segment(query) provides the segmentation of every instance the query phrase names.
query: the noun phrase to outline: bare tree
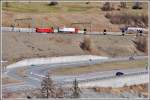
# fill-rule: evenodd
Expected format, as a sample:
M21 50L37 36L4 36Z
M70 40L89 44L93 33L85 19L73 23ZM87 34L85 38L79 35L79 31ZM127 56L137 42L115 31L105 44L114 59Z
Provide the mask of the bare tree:
M101 9L104 11L108 11L112 10L112 8L110 2L106 2Z
M132 9L142 9L142 3L140 2L135 2L133 6L132 5Z
M120 2L120 7L122 8L126 8L127 7L126 2Z
M7 1L5 1L4 5L5 7L9 7L9 2Z
M54 6L58 4L59 3L55 0L51 1L49 4L50 6Z
M77 98L80 97L81 90L80 89L78 86L78 81L75 79L73 83L73 95L72 93L73 98Z
M44 98L55 97L56 95L56 90L54 85L52 79L51 79L49 74L47 74L45 78L42 80L41 85L41 89L42 97Z
M65 93L64 92L63 88L61 86L57 89L56 96L58 98L63 98Z

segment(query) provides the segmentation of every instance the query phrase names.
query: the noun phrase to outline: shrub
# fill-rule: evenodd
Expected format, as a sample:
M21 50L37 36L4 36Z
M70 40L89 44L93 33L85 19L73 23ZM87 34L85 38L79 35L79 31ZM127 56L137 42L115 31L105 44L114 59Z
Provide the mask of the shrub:
M90 2L86 2L86 4L90 4Z
M139 16L140 15L126 14L128 13L118 14L110 14L108 13L104 16L109 19L111 20L109 21L113 24L123 24L135 26L146 27L148 26L148 15L143 15L143 14Z
M105 17L107 18L111 18L111 14L110 13L106 13Z
M111 4L109 3L111 2L106 2L101 9L104 11L109 11L113 10L113 8Z
M49 4L50 6L54 6L58 4L58 2L50 2Z
M85 36L83 42L82 44L81 42L81 47L83 50L92 51L92 45L91 38L89 36Z
M134 2L136 3L132 6L132 9L142 9L142 3L138 2Z
M138 36L134 42L136 44L136 48L140 51L145 52L143 53L148 53L148 39L146 37L142 36Z
M122 8L126 8L127 7L126 2L120 2L120 7Z

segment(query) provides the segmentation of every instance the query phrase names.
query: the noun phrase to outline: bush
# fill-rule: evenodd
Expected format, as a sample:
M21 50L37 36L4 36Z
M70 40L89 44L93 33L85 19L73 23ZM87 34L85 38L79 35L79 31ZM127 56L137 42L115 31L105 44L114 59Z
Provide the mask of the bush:
M109 11L113 10L113 8L111 4L109 3L111 2L106 2L101 9L104 11Z
M142 3L138 2L134 2L136 3L132 6L132 9L142 9Z
M127 7L126 2L120 2L120 7L122 8L126 8Z
M81 43L81 48L84 50L91 51L92 50L91 45L91 41L90 37L86 36L86 38L85 36L82 44Z
M49 4L50 6L54 6L58 4L58 2L50 2Z
M146 37L142 36L138 36L134 42L136 44L136 48L140 51L145 52L143 53L148 53L148 39Z
M143 27L147 27L148 25L148 15L143 15L143 14L139 16L140 15L126 14L127 13L121 14L115 14L113 15L108 13L104 16L109 19L111 20L109 21L113 24L123 24L135 26Z
M86 4L90 4L90 2L86 2Z
M91 38L87 35L83 38L85 39L83 41L80 45L80 47L84 50L89 51L91 53L95 53L96 51L96 49Z
M111 18L111 14L110 13L106 13L105 17L107 18Z

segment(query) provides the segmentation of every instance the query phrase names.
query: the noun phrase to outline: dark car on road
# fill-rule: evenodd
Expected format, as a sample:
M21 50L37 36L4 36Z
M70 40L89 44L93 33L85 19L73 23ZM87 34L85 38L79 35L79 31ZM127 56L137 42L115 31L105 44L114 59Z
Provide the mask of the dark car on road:
M130 59L128 60L134 60L136 59L132 56L128 58Z
M125 74L122 72L116 72L116 76L121 76Z

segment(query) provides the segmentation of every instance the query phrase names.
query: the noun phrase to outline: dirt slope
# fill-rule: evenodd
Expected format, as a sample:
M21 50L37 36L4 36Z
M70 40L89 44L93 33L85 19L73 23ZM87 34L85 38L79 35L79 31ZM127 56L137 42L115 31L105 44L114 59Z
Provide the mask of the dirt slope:
M95 53L83 50L80 46L81 42L83 42L83 40L85 36L83 35L63 34L48 34L28 33L11 33L7 32L9 33L3 33L3 39L2 44L3 42L3 49L2 47L3 53L2 51L3 56L3 60L7 60L11 62L12 62L26 58L37 57L47 57L54 56L73 55L91 54L95 54L105 56L118 56L137 55L142 55L143 53L137 50L134 43L131 41L135 38L132 36L124 36L126 37L120 36L111 36L107 35L107 36L102 35L90 36L94 45L94 49L98 49L97 50Z

